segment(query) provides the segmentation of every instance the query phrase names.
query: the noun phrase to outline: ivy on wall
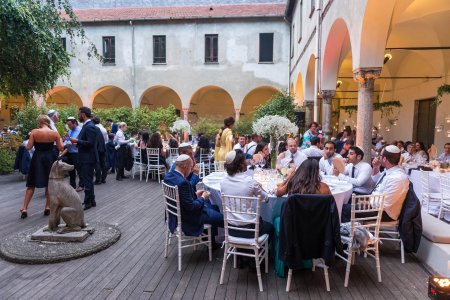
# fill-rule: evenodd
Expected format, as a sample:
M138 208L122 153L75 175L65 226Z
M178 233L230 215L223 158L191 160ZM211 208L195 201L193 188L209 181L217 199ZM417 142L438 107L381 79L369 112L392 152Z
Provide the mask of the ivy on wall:
M393 113L394 109L394 108L398 108L402 107L402 104L397 100L393 100L391 101L381 102L377 102L373 104L373 110L376 111L380 111L381 113L381 117L388 117ZM357 105L343 105L345 106L340 106L340 109L343 110L351 117L353 113L357 111L358 107Z

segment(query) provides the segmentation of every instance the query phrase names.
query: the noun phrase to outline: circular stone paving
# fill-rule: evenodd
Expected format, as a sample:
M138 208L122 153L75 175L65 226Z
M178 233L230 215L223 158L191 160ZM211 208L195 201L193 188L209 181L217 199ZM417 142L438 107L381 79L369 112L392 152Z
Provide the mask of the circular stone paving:
M31 241L31 235L44 226L35 227L9 236L0 241L0 256L6 260L17 263L28 264L46 264L66 261L90 255L103 250L111 246L120 238L121 234L118 228L109 224L101 222L93 222L88 224L88 227L92 227L96 230L82 242L55 242Z

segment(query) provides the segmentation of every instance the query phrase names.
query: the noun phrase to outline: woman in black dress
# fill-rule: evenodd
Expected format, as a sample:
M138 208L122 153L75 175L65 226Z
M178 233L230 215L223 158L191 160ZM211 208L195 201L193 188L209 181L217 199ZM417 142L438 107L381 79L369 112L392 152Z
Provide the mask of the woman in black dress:
M36 188L45 188L46 202L44 213L44 215L49 215L50 211L49 206L50 205L47 186L49 174L53 163L57 158L57 154L54 148L56 142L56 146L59 151L63 151L64 149L59 133L50 129L50 119L45 115L40 115L38 118L38 129L32 130L27 147L27 150L31 150L34 146L35 150L31 161L26 186L27 187L22 207L20 211L22 219L27 217L27 209Z

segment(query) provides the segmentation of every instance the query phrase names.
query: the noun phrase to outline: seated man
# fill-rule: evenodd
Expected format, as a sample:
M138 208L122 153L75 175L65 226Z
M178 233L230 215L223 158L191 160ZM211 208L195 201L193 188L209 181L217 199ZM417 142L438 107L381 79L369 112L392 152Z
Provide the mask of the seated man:
M234 145L233 150L241 150L245 155L246 151L246 136L242 134L241 134L238 139L238 143Z
M329 141L325 143L324 147L323 156L320 160L319 162L319 166L321 174L328 175L333 175L333 158L336 157L342 158L342 156L336 153L335 154L336 148L336 146L334 142Z
M199 168L195 163L194 152L192 147L191 144L187 143L181 143L178 148L178 151L179 155L185 154L191 158L194 164L192 171L187 178L191 185L194 190L195 192L196 190L196 186L200 179L199 176L200 169ZM175 170L176 166L175 162L171 167L170 170L171 172Z
M441 154L437 159L438 161L443 162L449 162L450 160L450 143L446 143L444 146L444 153Z
M287 140L287 144L288 150L282 153L278 156L277 161L279 162L278 167L281 168L286 168L293 167L294 164L297 167L301 165L301 163L307 159L307 156L300 151L298 151L298 147L296 142L294 139L290 138Z
M192 158L187 155L183 154L177 158L175 169L168 172L164 179L164 183L174 186L178 186L178 190L179 194L182 225L182 230L186 235L193 236L199 236L203 231L204 224L212 224L212 234L213 248L217 248L215 241L215 237L217 234L217 227L223 227L224 222L222 214L217 206L211 204L209 200L209 192L201 190L195 192L187 178L192 171L194 164ZM169 215L169 228L172 233L177 226L177 220L173 215Z
M317 137L312 137L310 141L311 144L309 148L303 149L302 152L303 153L308 157L319 157L323 156L323 152L319 147L320 143L320 139Z
M339 179L351 183L353 186L353 192L357 195L365 195L370 194L373 188L374 183L371 177L372 167L366 162L362 161L364 157L364 153L362 149L353 145L348 152L348 163L344 172L340 174L339 171L333 168L333 175L338 176Z
M404 156L403 157L403 162L406 163L413 163L415 158L415 148L414 144L410 143L406 145L406 152L400 155Z
M386 194L384 205L384 208L381 220L386 222L391 221L395 221L399 218L404 201L409 188L409 180L402 168L398 166L401 154L400 150L397 146L389 145L384 150L382 153L381 158L375 158L372 163L373 167L372 172L372 180L377 183L371 194ZM343 204L341 222L349 222L351 219L351 204ZM384 172L380 173L380 168L382 164L385 168ZM378 212L373 212L371 213L365 213L367 216L375 214Z

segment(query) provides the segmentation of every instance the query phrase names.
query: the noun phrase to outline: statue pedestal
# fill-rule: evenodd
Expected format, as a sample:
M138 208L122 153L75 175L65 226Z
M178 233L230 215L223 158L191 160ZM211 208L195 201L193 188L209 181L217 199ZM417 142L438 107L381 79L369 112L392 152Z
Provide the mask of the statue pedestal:
M31 236L31 240L36 241L59 242L82 242L96 230L92 227L88 226L80 231L69 232L65 233L59 233L55 231L46 231L47 226L45 226L35 232ZM61 229L65 228L65 225L59 225L60 230Z

